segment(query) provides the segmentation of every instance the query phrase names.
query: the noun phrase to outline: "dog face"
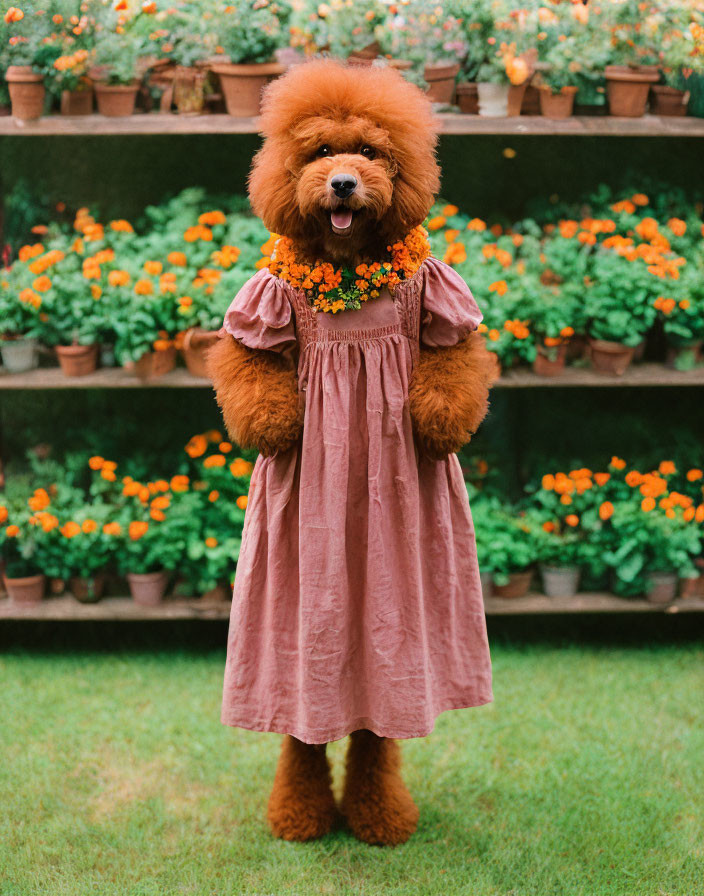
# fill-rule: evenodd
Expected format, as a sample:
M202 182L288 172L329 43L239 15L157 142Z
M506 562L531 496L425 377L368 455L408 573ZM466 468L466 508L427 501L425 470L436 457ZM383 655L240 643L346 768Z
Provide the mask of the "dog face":
M380 256L388 244L402 238L425 218L438 188L438 170L435 155L436 137L428 102L422 93L391 69L351 68L332 61L318 61L297 66L271 86L265 95L262 123L266 141L254 160L249 189L253 208L271 231L290 237L306 258L341 261Z

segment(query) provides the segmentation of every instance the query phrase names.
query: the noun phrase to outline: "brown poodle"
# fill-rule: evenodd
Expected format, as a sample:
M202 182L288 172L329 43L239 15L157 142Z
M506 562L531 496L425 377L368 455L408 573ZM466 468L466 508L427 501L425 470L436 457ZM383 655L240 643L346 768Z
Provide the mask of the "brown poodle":
M403 238L426 218L439 186L439 171L435 156L436 136L430 105L422 93L389 68L352 68L330 61L316 61L295 67L269 87L265 95L261 125L265 140L254 161L248 188L253 208L271 231L292 239L298 258L354 267L363 259L378 258L381 249ZM299 442L304 423L295 359L272 351L248 348L229 335L218 342L210 357L210 372L231 439L266 456L279 455ZM408 403L418 455L433 459L445 458L467 443L486 414L495 365L476 330L453 346L418 347L408 393ZM419 813L401 777L399 744L363 729L352 732L346 764L346 777L340 810L353 834L370 844L393 845L406 841L416 828ZM288 840L305 840L322 836L334 826L339 814L330 787L330 772L323 745L306 743L286 734L269 803L268 820L274 834Z

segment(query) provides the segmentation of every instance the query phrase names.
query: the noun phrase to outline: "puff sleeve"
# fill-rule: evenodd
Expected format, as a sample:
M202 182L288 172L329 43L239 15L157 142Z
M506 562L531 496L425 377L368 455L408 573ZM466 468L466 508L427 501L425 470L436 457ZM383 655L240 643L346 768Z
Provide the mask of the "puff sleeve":
M431 349L455 345L464 339L477 328L482 319L482 314L467 285L460 275L447 264L431 257L424 265L424 276L422 284L420 342Z
M292 309L285 288L281 281L264 268L242 286L226 312L221 335L229 334L250 349L261 349L284 353L289 353L297 343Z

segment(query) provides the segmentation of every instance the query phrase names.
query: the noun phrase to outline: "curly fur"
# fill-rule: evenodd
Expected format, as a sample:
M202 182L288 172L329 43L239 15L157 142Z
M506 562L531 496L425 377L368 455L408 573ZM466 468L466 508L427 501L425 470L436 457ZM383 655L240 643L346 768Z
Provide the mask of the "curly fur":
M431 459L442 459L467 444L487 413L489 388L498 376L495 356L487 350L482 336L477 331L455 346L424 349L414 371L409 390L410 410L416 437L420 450Z
M208 374L213 383L226 426L233 441L243 448L254 448L266 456L289 449L298 439L302 428L302 411L299 399L296 370L282 357L274 352L248 349L229 335L219 339L208 353Z
M267 819L270 827L275 836L292 841L306 841L320 837L332 830L339 820L339 815L331 788L331 777L329 764L325 754L326 746L304 744L292 736L286 736L283 741L273 787L268 804Z
M400 770L401 764L400 748L396 741L379 737L367 729L352 733L346 759L346 774L341 809L352 832L359 839L372 845L393 846L406 842L416 829L419 817L419 811L402 779Z

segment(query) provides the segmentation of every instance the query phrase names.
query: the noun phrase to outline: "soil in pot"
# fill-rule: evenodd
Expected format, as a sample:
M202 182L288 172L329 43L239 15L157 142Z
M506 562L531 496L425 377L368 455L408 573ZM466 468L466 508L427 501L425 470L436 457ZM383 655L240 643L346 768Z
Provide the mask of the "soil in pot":
M21 337L16 339L8 338L0 340L0 353L3 364L8 373L21 373L36 368L38 364L38 348L37 339Z
M426 92L429 99L433 102L448 104L452 102L454 94L456 76L459 72L460 65L456 62L446 61L426 64L424 68L424 80L429 84Z
M139 85L136 80L130 85L111 85L103 83L96 83L95 90L98 112L108 117L123 117L132 115L135 109L136 99Z
M622 376L632 361L634 353L634 348L615 342L589 338L589 345L592 364L595 371L602 374L614 376Z
M37 603L42 600L45 592L46 584L45 576L41 574L31 576L15 578L3 576L4 585L8 595L13 602L25 604Z
M145 380L153 379L164 375L174 369L176 361L176 350L173 345L163 350L157 351L148 351L144 353L134 365L134 371L138 378Z
M6 78L10 95L12 114L15 118L25 121L36 120L42 116L46 94L42 75L34 72L30 66L9 66L6 73Z
M540 376L559 376L564 370L567 352L567 344L563 343L559 345L551 347L540 345L536 346L536 355L533 365L533 369L536 374Z
M62 115L71 116L77 116L90 115L93 110L93 92L92 87L81 90L72 91L64 90L61 95L60 110Z
M646 67L610 66L605 67L605 74L607 85L607 95L610 114L614 116L627 117L640 117L645 114L648 97L651 86L658 81L659 76L658 71L642 70Z
M546 565L541 565L541 575L544 593L549 597L553 598L566 597L573 597L578 591L580 575L580 571L578 567L561 567Z
M473 82L461 82L456 85L456 101L461 113L466 114L479 114L479 109L477 84Z
M650 109L653 115L668 116L685 116L687 113L687 108L690 96L689 90L687 92L665 85L655 85L651 87L651 105Z
M261 95L264 88L269 82L284 72L286 67L279 63L239 64L219 63L212 65L211 70L219 76L228 114L237 117L249 117L258 115L260 111Z
M218 331L206 331L195 327L186 331L183 342L182 351L187 368L194 377L207 377L207 356L209 349L218 341Z
M81 603L94 603L99 601L102 597L105 585L105 575L100 573L92 577L71 577L69 580L69 588L72 595Z
M131 596L135 603L146 606L154 606L159 604L163 599L168 583L168 572L162 571L141 574L135 573L128 573L126 577L128 582Z
M646 579L646 596L648 601L652 603L665 604L672 602L677 596L678 578L677 573L663 572L652 572L647 574Z
M494 580L493 587L493 596L514 599L526 596L529 590L532 578L532 570L523 570L525 571L515 572L510 574L508 583L499 586Z
M576 87L565 86L559 91L555 93L547 85L540 88L540 109L543 116L553 120L561 120L572 116L574 104L574 100L577 89Z
M76 377L88 375L96 370L99 356L99 345L96 343L91 345L78 345L56 346L56 353L64 376L71 377Z
M508 97L509 89L508 85L498 84L487 82L477 83L479 114L485 117L504 117L508 115Z
M668 345L666 361L668 367L678 370L691 370L699 363L701 356L702 340L698 340L687 344L679 345Z

